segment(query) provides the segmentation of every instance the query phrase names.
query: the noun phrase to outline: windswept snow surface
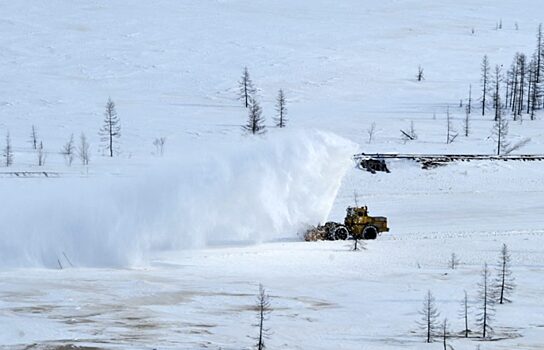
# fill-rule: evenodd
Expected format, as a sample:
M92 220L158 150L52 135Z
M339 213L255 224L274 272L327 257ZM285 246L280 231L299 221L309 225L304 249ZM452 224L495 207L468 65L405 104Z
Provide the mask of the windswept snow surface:
M69 349L71 345L98 349L250 349L256 336L254 302L259 282L270 292L273 311L266 325L273 331L267 342L270 349L442 349L441 343L425 344L416 323L425 293L432 289L442 316L448 318L455 335L463 328L457 312L465 289L469 295L471 339L451 339L454 349L544 349L544 176L544 162L469 162L423 171L417 164L399 161L389 164L392 173L375 175L355 169L349 159L353 152L490 153L495 151L490 113L480 116L480 64L483 54L506 69L517 51L533 54L537 24L543 21L544 5L534 0L343 0L277 0L35 1L0 1L0 137L10 131L15 160L13 167L0 169L0 349ZM345 207L354 204L354 196L375 215L387 215L392 230L356 253L347 242L298 242L296 234L304 224L343 219ZM502 243L509 244L517 285L511 303L497 308L492 342L478 339L475 323L478 274L485 261L494 269ZM271 127L264 137L241 136L247 112L236 99L238 80L245 65L253 78L268 126L272 126L276 91L284 89L288 100L289 122L286 131ZM111 159L103 155L98 134L107 97L114 99L123 126L119 154ZM534 120L510 121L509 142L532 138L521 153L544 153L544 114ZM83 131L91 143L91 164L67 166L59 150L73 133L76 140ZM33 124L48 155L45 167L36 166L36 153L27 141ZM474 103L469 138L463 135L461 125L470 84ZM446 144L446 109L459 136L453 144ZM418 140L404 143L398 130L409 128L413 120ZM165 156L158 156L152 140L166 136ZM447 261L454 251L462 263L456 271L447 270ZM424 68L425 81L417 83L415 78L419 64ZM366 131L374 121L377 129L371 144Z

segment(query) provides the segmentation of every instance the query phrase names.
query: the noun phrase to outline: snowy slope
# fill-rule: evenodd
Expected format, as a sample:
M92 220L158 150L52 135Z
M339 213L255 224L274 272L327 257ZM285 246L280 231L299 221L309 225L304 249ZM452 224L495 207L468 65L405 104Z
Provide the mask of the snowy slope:
M532 54L543 5L536 1L333 0L269 1L229 0L177 1L21 1L0 1L0 138L9 130L14 148L15 164L0 171L0 349L24 349L32 344L47 349L63 344L124 349L240 349L254 345L254 297L261 282L272 296L270 349L440 349L442 344L425 345L415 323L425 292L432 289L443 317L449 317L454 331L462 329L457 314L464 289L473 301L483 262L495 264L502 242L510 245L517 285L513 303L497 309L495 342L453 339L455 349L544 349L542 292L544 215L544 163L470 162L424 171L410 162L392 162L390 174L373 175L350 167L353 152L492 153L491 117L473 113L471 135L446 146L446 108L452 113L454 129L462 131L463 109L458 107L472 83L475 105L479 97L479 64L484 53L495 63L508 67L516 51ZM388 215L392 231L367 245L367 251L351 252L346 242L297 243L300 227L329 219L342 220L346 206L354 203L354 193L376 215ZM272 127L277 89L285 89L290 119L287 132L273 128L260 140L241 135L247 112L236 99L238 79L247 65L256 86L268 125ZM122 124L121 154L111 160L101 154L98 134L107 97L114 99ZM544 126L541 114L536 121L510 122L510 142L531 138L523 153L544 153ZM91 164L66 166L59 150L73 133L77 138L82 131L90 138ZM45 167L38 167L28 138L34 124L48 154ZM419 138L404 144L398 129L407 129L413 120ZM167 138L165 157L157 157L152 141L163 136ZM452 251L458 254L463 265L453 273L445 267ZM59 176L18 178L11 172L42 171ZM368 144L366 130L375 121L377 130L374 141ZM419 64L425 69L425 81L418 83L415 78ZM501 19L503 30L494 30Z

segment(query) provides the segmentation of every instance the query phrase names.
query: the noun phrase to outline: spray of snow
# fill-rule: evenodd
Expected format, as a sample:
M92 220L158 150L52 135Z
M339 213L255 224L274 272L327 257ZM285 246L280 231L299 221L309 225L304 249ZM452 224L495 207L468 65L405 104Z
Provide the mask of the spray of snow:
M294 238L301 225L323 221L328 215L344 174L351 164L350 156L355 151L353 144L333 134L317 132L303 132L278 133L266 138L245 138L235 146L210 148L175 161L164 161L141 177L125 178L82 178L36 181L12 189L4 188L10 198L0 215L0 265L5 266L42 266L53 267L70 262L77 266L129 266L145 263L153 251L194 248L220 244L247 244L286 238ZM9 187L9 182L18 180L6 180L1 187Z

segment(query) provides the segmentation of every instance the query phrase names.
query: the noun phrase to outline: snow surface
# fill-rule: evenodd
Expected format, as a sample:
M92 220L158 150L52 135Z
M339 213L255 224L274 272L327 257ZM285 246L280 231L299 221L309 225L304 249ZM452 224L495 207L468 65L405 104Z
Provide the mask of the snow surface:
M423 171L417 164L399 161L390 163L391 174L371 174L353 168L350 157L354 152L493 153L490 116L473 115L471 135L445 145L445 113L448 106L460 133L463 115L458 100L467 98L469 83L477 104L480 60L487 53L492 63L508 66L517 50L531 55L543 5L533 0L508 1L358 0L270 1L228 0L180 1L20 1L0 1L0 133L10 131L16 164L0 171L0 349L52 348L70 344L106 349L249 349L255 342L255 314L253 307L259 282L270 292L273 311L266 325L273 331L268 343L270 349L442 349L441 343L425 344L416 323L425 292L432 289L443 317L449 318L453 332L463 329L457 313L465 289L474 307L479 272L484 262L495 264L502 243L510 246L517 285L512 304L497 307L494 341L451 339L455 349L544 349L544 282L544 164L540 162L469 162ZM365 250L353 253L348 242L299 242L298 232L307 224L343 219L345 207L354 204L354 195L376 215L387 215L392 231L367 244ZM272 124L274 99L278 89L285 89L290 118L287 130L271 129L262 139L240 135L247 111L236 100L237 80L246 65L258 89L268 126ZM108 96L115 100L122 123L121 153L112 159L103 156L97 135ZM543 153L544 126L541 114L536 121L510 122L510 142L532 138L521 153ZM77 138L82 131L90 138L92 155L90 166L66 166L59 150L72 134ZM48 154L45 167L38 167L28 140L34 124ZM403 143L398 129L407 129L413 120L419 140ZM165 157L159 157L152 145L154 138L167 137ZM463 262L457 271L448 270L447 261L454 251ZM374 141L368 144L366 130L375 121L377 130ZM13 172L48 172L46 176L16 177ZM415 82L418 64L425 69L425 82ZM502 19L504 29L495 31L495 24Z

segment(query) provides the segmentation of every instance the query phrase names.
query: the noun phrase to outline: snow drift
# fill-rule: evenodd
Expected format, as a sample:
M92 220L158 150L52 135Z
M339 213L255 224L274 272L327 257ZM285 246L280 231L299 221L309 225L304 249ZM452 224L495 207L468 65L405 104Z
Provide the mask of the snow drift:
M209 147L202 151L191 150L190 154L175 160L163 160L144 175L137 177L112 178L98 177L64 179L60 181L52 179L22 183L26 180L5 180L1 185L5 205L0 214L0 265L5 266L38 266L55 267L59 264L81 266L129 266L145 263L151 251L195 248L227 243L244 244L296 237L296 232L302 225L323 221L328 215L344 174L351 164L350 157L356 149L353 144L335 135L316 131L277 133L264 138L244 138L237 145Z

